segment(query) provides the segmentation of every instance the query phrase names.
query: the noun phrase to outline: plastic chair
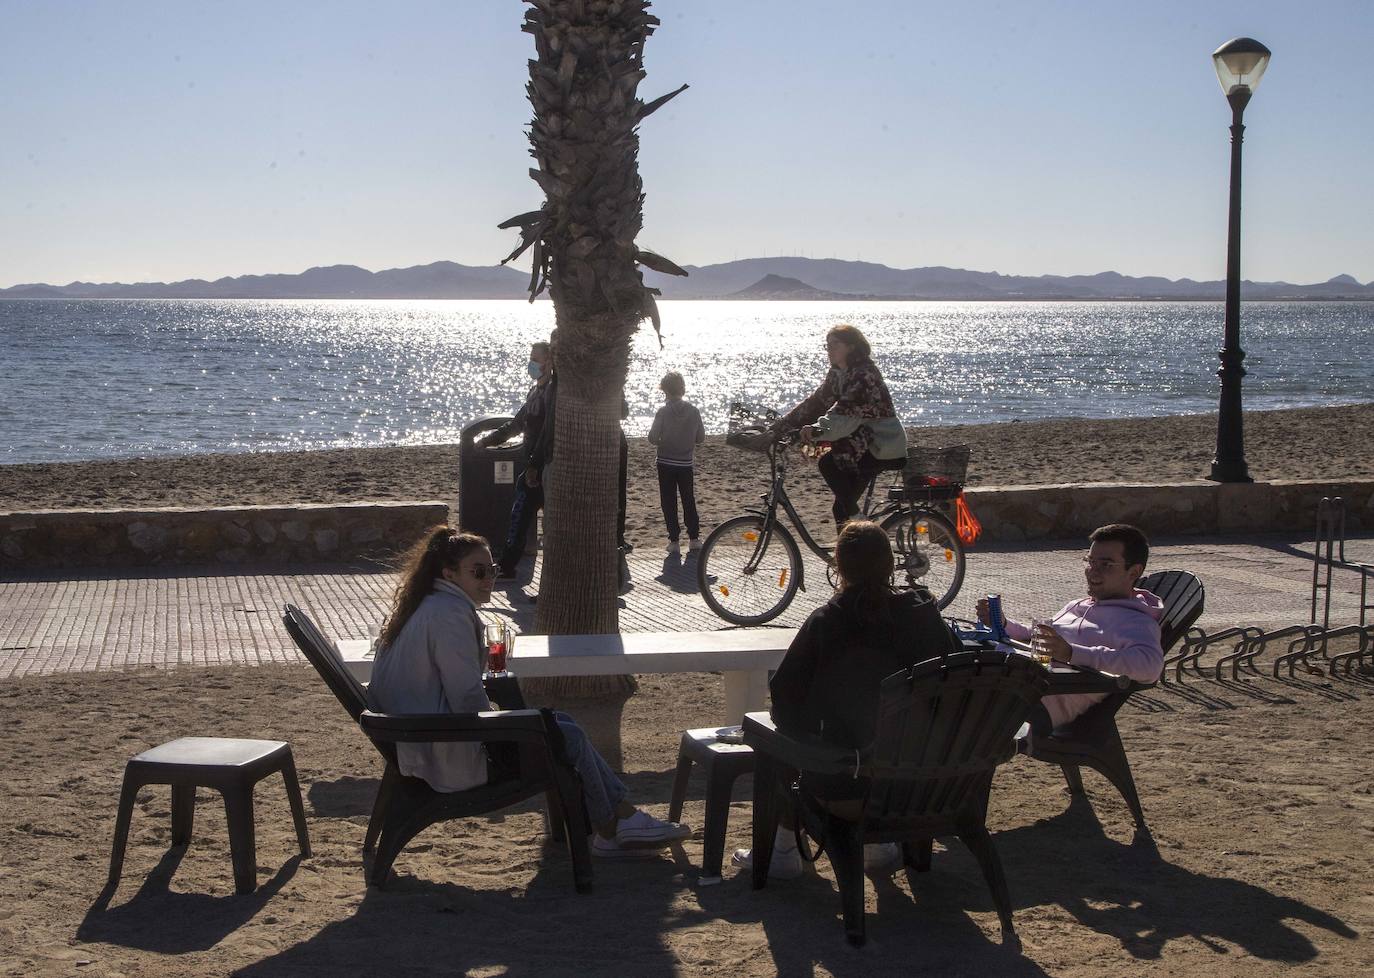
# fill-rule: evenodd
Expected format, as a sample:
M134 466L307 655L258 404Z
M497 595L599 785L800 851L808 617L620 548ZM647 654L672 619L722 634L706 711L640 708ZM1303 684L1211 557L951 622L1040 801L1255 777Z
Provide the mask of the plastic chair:
M383 887L396 856L414 836L436 822L498 811L542 793L547 801L551 836L557 841L567 841L572 856L575 887L578 892L590 892L592 881L588 820L585 812L580 778L564 755L562 735L550 710L506 710L471 714L391 715L369 712L364 688L344 667L336 649L300 609L288 603L282 617L288 633L385 760L385 768L364 841L364 854L375 851L370 877L372 884ZM511 763L500 766L502 772L488 783L460 792L435 792L424 780L400 774L395 746L399 742L430 743L458 741L511 746L504 749Z
M1023 740L1023 751L1034 760L1060 765L1071 794L1085 796L1081 774L1081 767L1087 767L1106 777L1124 798L1139 831L1149 833L1124 747L1115 720L1116 714L1135 692L1153 685L1132 682L1125 690L1114 692L1047 737L1029 736ZM1161 571L1142 577L1135 585L1160 597L1165 607L1161 620L1161 647L1166 653L1203 614L1205 593L1201 581L1186 571Z
M255 784L274 773L282 773L302 856L309 858L311 852L298 780L289 744L282 742L240 739L184 737L144 751L127 761L118 809L107 885L112 893L121 875L134 804L139 790L148 784L171 785L172 846L189 844L194 817L196 786L220 791L225 804L236 893L252 893L256 888L256 854L253 794Z
M1001 864L986 825L988 797L995 768L1015 756L1015 733L1046 689L1046 671L1031 658L1013 653L974 651L927 660L882 681L877 729L873 743L861 751L842 749L814 740L793 738L778 730L765 712L745 715L744 740L755 752L752 883L756 890L767 884L782 785L798 770L802 773L793 794L797 812L808 833L826 848L839 885L847 940L856 946L865 942L863 845L872 842L902 842L905 864L919 872L930 869L933 838L956 834L975 855L994 898L1005 939L1014 935L1010 897ZM849 821L808 788L809 778L855 778L865 793L860 801L848 804L858 817Z
M702 868L697 885L712 885L720 882L731 795L735 781L742 775L754 771L753 751L738 738L740 727L687 729L682 735L668 815L668 821L680 821L693 764L701 765L706 778L705 809Z

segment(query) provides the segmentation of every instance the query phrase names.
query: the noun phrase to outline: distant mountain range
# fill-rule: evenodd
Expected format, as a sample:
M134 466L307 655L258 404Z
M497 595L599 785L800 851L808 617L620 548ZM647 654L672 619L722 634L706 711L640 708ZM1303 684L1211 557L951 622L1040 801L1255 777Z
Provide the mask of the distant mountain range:
M645 270L645 283L661 289L666 299L969 300L1223 300L1225 282L1126 276L1115 272L1070 276L1017 276L942 267L899 269L868 262L790 257L745 259L706 266L684 266L690 274L685 279ZM426 265L373 272L353 265L318 266L299 274L266 274L164 283L71 283L66 285L26 284L0 290L0 298L176 298L507 299L527 297L528 273L502 266L473 267L442 261ZM1242 294L1245 299L1374 299L1374 283L1362 284L1349 275L1339 275L1323 283L1303 285L1280 282L1244 282Z

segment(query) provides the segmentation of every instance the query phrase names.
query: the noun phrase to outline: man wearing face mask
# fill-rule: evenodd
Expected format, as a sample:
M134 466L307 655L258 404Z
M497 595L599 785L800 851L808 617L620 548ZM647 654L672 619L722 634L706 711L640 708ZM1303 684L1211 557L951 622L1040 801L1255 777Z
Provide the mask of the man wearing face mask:
M547 342L537 342L531 345L528 372L534 384L530 389L524 403L513 418L481 439L480 444L484 446L498 445L517 433L523 434L523 444L527 465L530 450L539 439L547 414L546 394L552 376L550 346ZM530 484L522 470L515 479L515 494L507 536L499 560L499 579L513 579L524 550L524 544L530 527L544 502L543 484Z

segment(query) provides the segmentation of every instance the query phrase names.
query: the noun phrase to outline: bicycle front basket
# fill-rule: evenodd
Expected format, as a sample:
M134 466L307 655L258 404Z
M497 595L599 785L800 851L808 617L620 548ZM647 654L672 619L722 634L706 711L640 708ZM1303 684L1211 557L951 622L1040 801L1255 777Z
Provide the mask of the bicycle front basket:
M770 428L777 418L777 412L757 405L736 401L730 405L726 438L727 445L749 451L766 452L773 439Z
M908 449L907 459L903 472L903 482L908 489L928 489L932 487L964 486L971 449L967 444L937 448L913 447Z

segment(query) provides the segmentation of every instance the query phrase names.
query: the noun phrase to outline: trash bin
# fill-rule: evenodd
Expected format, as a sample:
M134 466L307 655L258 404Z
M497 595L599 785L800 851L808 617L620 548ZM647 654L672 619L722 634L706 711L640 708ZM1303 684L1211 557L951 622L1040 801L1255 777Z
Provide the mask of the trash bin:
M464 531L480 534L488 540L494 553L499 555L506 538L515 491L516 478L525 468L525 447L520 440L497 447L485 447L475 444L476 439L510 421L509 417L492 416L475 421L462 430L460 438L459 467L458 524Z

